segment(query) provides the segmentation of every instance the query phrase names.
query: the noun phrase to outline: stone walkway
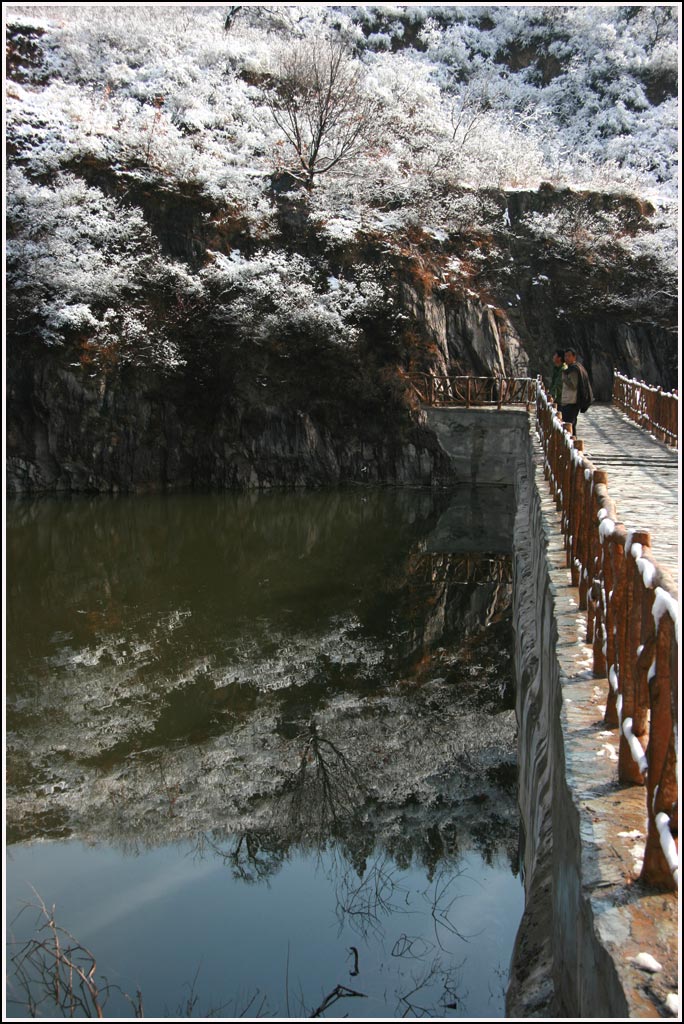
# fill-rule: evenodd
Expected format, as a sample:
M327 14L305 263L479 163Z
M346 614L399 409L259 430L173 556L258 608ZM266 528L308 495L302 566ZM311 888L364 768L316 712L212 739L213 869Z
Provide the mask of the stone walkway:
M628 1013L614 1009L609 1016L623 1020L682 1017L665 1009L667 999L679 990L678 894L651 891L639 881L647 830L647 813L644 787L619 784L617 777L619 731L604 724L608 679L593 676L593 650L586 642L586 617L578 608L578 594L567 567L559 514L541 469L542 461L538 456L536 482L541 501L541 521L547 538L546 559L558 637L553 656L549 653L541 673L548 682L554 678L553 658L557 659L562 697L559 702L562 752L553 748L557 740L552 717L553 700L544 697L544 685L530 712L538 722L540 748L527 751L530 772L545 780L540 764L546 758L554 758L560 781L551 797L537 790L540 821L546 799L553 801L553 844L560 855L548 887L562 914L571 904L571 894L578 893L585 909L574 922L571 915L553 934L554 955L562 964L558 977L562 983L570 959L576 958L575 975L587 990L607 977L606 968L611 961L630 1008ZM583 927L594 933L610 960L596 959L579 937ZM576 891L570 886L554 897L554 889L561 890L560 877L570 880L574 855L581 857ZM654 957L663 968L653 975L639 968L634 959L644 952ZM599 407L591 418L612 428L611 408ZM588 1005L583 1016L598 1019L589 1009L593 999L589 990L583 995ZM579 820L563 805L566 788ZM579 847L572 845L573 830L579 828ZM531 576L537 585L544 575L535 569ZM568 943L568 930L578 941ZM608 478L617 478L617 467Z
M678 452L658 441L612 406L596 404L585 414L580 414L577 426L577 437L584 441L586 455L596 468L605 470L608 475L608 490L617 507L618 516L627 529L640 528L650 531L654 559L671 574L678 588L679 578Z

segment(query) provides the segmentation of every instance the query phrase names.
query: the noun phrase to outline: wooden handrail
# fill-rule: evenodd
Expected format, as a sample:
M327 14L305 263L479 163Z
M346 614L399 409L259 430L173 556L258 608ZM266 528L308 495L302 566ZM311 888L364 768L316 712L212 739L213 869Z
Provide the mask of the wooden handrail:
M587 640L593 647L594 675L609 679L605 722L621 731L617 773L621 782L647 785L648 835L641 878L649 885L673 891L678 885L677 831L678 819L677 753L678 692L678 596L673 578L654 561L649 532L629 530L619 522L616 507L608 492L606 473L596 467L584 456L582 443L574 440L539 378L537 384L537 426L544 453L544 470L559 509L572 581L578 587L580 608L587 612Z
M665 392L659 387L653 387L641 381L629 378L614 369L613 388L613 403L617 406L632 420L651 433L659 440L673 447L678 448L678 396L676 392Z
M524 405L532 407L536 399L536 381L531 378L482 377L472 376L442 376L430 374L413 374L408 379L412 387L420 396L427 405L442 406L473 407L494 406L500 409L505 405Z

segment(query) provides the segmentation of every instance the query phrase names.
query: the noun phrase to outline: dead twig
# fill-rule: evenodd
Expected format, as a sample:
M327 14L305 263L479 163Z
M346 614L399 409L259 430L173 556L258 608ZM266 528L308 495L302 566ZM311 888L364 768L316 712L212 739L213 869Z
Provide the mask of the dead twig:
M319 1007L310 1014L310 1018L315 1018L319 1017L328 1009L338 1001L345 998L368 998L365 994L353 990L341 985L337 985L326 997Z
M139 991L135 1000L116 986L110 985L105 978L97 979L97 962L92 952L76 940L71 934L56 923L54 905L50 911L34 889L39 911L43 919L37 935L47 932L47 938L35 937L21 944L18 950L10 959L14 973L10 981L22 992L22 1000L11 998L12 1003L23 1002L32 1016L38 1016L41 1007L48 1002L52 1003L62 1015L103 1018L105 1006L112 993L118 992L130 1003L136 1017L142 1016L142 998Z

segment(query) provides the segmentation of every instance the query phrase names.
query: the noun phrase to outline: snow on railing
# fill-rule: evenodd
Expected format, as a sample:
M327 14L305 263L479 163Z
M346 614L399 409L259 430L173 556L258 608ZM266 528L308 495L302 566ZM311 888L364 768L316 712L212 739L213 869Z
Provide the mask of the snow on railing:
M676 392L665 392L659 387L653 387L644 383L627 377L614 370L613 395L613 403L618 407L631 419L649 432L659 440L673 447L678 448L678 396Z
M409 380L413 388L424 403L435 406L451 406L466 407L495 406L500 409L503 405L520 404L533 406L536 399L536 381L530 378L485 377L467 376L441 376L424 373L412 375Z
M646 530L627 530L620 521L607 487L607 473L598 469L583 455L583 443L572 438L570 424L565 424L539 378L537 385L537 425L544 452L544 469L559 510L573 586L578 587L580 608L587 612L587 641L593 645L593 674L609 681L605 723L620 730L618 776L621 782L647 785L648 835L641 878L650 885L674 890L678 883L678 863L676 842L678 817L678 599L675 581L653 558L650 535Z

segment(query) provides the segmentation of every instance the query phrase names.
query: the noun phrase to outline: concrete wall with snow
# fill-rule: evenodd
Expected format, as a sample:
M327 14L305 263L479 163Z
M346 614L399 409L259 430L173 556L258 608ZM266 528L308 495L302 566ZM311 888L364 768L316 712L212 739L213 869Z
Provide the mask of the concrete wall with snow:
M519 774L519 796L524 839L523 849L526 904L512 961L506 1011L510 1017L668 1017L668 999L677 986L677 898L646 890L638 880L646 815L644 792L640 787L622 787L617 783L615 739L604 725L606 681L593 677L591 651L585 642L585 615L579 609L567 567L558 514L543 475L541 450L530 424L530 438L515 469L518 498L513 551ZM644 953L654 954L660 970L646 974L641 966Z

